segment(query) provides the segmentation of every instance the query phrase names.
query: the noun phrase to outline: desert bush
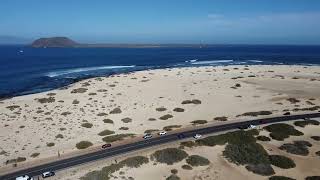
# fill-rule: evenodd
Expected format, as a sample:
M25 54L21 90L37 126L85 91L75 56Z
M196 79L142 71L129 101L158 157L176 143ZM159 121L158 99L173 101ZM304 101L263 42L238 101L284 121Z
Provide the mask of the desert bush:
M261 115L270 115L273 113L270 111L258 111L256 112L248 112L244 113L241 115L239 116L251 116L255 117Z
M173 116L169 114L167 114L162 116L158 119L164 120L168 120L169 118L173 118Z
M294 141L292 145L292 143L286 143L280 146L279 148L280 150L284 150L289 153L303 156L307 156L309 154L308 145L310 148L311 144L309 142L303 141Z
M270 141L271 139L269 137L265 136L257 136L256 139L260 141Z
M89 89L85 88L76 88L78 89L74 89L70 92L73 93L84 93Z
M149 162L149 160L147 157L139 156L134 156L136 157L131 157L119 162L120 163L114 164L112 164L108 166L104 167L99 171L95 171L88 173L83 177L79 178L82 180L101 180L99 179L109 180L112 174L113 173L120 170L122 168L126 166L128 167L135 168L139 167L143 164L145 164ZM133 178L128 178L131 179Z
M194 125L205 124L208 122L205 120L196 120L189 123L192 123Z
M41 98L37 99L38 102L42 104L45 103L50 103L55 102L55 98L53 97L50 97L46 98Z
M90 128L94 125L91 123L84 123L82 124L81 125L81 126L86 128Z
M320 136L311 136L312 139L316 141L320 141Z
M85 149L93 145L91 142L87 141L82 141L78 143L77 142L76 147L78 149Z
M173 163L179 162L188 157L188 154L184 151L180 149L176 148L167 148L165 149L159 150L153 153L151 157L156 160L156 161L160 163L164 163L170 165L175 164Z
M92 96L97 95L97 93L90 93L87 95Z
M126 123L132 122L132 119L127 117L120 120L123 122Z
M185 164L184 166L183 164L181 168L187 170L192 170L193 168L189 165Z
M301 108L296 108L291 111L293 111L297 112L298 111L315 111L320 109L320 106L315 106L311 107Z
M224 116L220 117L215 117L214 120L219 121L227 121L228 118Z
M110 135L115 133L115 132L107 129L103 131L102 131L99 133L97 134L100 136L105 136Z
M268 180L296 180L294 179L289 177L281 176L272 176L268 178L270 179Z
M186 111L182 108L174 108L173 111L178 112L183 112Z
M315 120L307 120L303 121L295 121L294 124L295 126L304 127L307 125L319 125L320 123L319 121Z
M320 156L320 151L318 151L314 153L317 155Z
M18 162L21 162L26 161L26 158L24 157L19 157L15 160Z
M113 120L109 119L104 119L103 121L104 123L108 123L113 124L114 123Z
M171 125L163 127L163 130L166 131L172 131L174 129L179 128L182 126L180 125Z
M163 107L158 107L160 108L156 108L156 111L160 111L160 112L164 111L168 110L167 109Z
M149 130L145 130L144 133L151 134L151 133L161 131L157 129L147 129Z
M12 106L7 106L6 108L12 111L18 108L20 108L20 106L16 105L10 105Z
M128 167L133 168L137 168L144 164L146 164L150 161L149 160L147 157L141 156L137 156L133 157L130 157L118 163Z
M79 104L81 102L79 101L75 99L76 100L73 100L72 104Z
M309 176L304 179L306 180L320 180L320 176Z
M46 144L48 145L46 146L51 147L55 145L56 144L52 142Z
M270 132L271 132L270 135L271 138L280 141L282 141L292 135L293 136L299 136L303 135L303 133L297 130L292 126L288 124L282 123L278 123L276 124L272 124L264 127L264 129Z
M280 168L285 169L294 168L296 165L293 160L287 157L279 155L269 155L269 159L271 164Z
M201 104L201 101L197 99L192 99L194 100L185 100L180 104Z
M239 144L228 144L223 152L223 154L229 161L239 165L252 164L256 165L259 164L270 164L267 152L265 150L260 144L256 143L243 143Z
M290 98L286 99L286 100L293 104L299 103L301 101L296 99L296 98Z
M149 118L148 121L156 121L156 119L154 118Z
M119 130L129 130L129 128L127 127L120 127Z
M260 164L254 165L250 164L244 167L249 171L253 172L253 173L265 176L269 176L275 174L275 173L272 167L268 164Z
M72 114L71 112L62 112L61 115L66 116Z
M171 173L173 174L177 174L178 172L178 170L176 169L171 169Z
M117 135L112 135L106 136L102 139L104 142L109 143L117 141L122 140L129 137L134 137L134 134L115 134Z
M30 157L35 158L39 156L41 154L39 153L34 153L30 155Z
M180 180L180 177L176 176L178 175L172 174L170 176L165 179L168 180Z
M120 114L122 112L120 108L118 107L116 108L114 108L111 112L110 110L110 114Z
M210 164L210 161L208 159L198 155L193 155L189 156L186 160L186 162L192 166L205 166Z
M62 138L60 139L64 138L62 134L59 134L54 137L56 138Z
M97 116L106 116L108 114L106 113L101 112L103 113L98 113Z

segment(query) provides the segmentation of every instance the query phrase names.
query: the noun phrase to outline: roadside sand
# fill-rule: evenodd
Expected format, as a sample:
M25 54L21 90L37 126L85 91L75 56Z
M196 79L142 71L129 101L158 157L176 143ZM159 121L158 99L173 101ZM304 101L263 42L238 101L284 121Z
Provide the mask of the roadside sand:
M113 131L117 134L126 133L143 134L146 129L161 129L166 126L173 125L188 126L195 120L206 120L210 123L218 122L213 118L225 116L229 119L236 119L238 115L248 112L265 111L271 111L273 115L282 115L286 109L292 113L299 113L316 112L320 110L292 112L291 110L297 108L314 107L320 104L320 66L305 67L301 66L260 66L234 66L178 68L144 71L107 77L88 79L71 85L67 88L36 94L22 96L0 101L0 153L0 167L4 167L7 160L19 157L26 157L28 161L37 160L49 157L57 157L58 152L62 154L69 152L77 151L75 146L78 142L86 140L98 145L103 143L102 138L98 133L107 129ZM202 104L182 104L183 100L200 100ZM117 107L121 108L121 113L115 114L109 113ZM166 120L158 119L167 114L174 116ZM85 123L93 124L91 128L81 127ZM287 98L296 98L299 102L289 102ZM49 103L40 103L38 99L53 101ZM84 90L84 93L71 93L75 88L79 91ZM103 119L111 119L113 123L104 123ZM184 112L173 111L174 108L182 108ZM34 153L40 153L36 158L29 157ZM132 122L125 122L124 118L130 118ZM160 107L164 107L163 111L155 110ZM55 137L60 133L64 138ZM50 148L47 143L55 143Z

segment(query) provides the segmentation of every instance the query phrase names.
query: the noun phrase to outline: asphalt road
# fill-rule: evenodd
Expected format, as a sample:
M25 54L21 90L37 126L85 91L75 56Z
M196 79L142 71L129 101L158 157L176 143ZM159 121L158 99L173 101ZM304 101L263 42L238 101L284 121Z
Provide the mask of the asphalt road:
M6 180L15 179L15 177L23 175L35 176L39 175L43 172L48 171L55 171L86 163L105 158L138 150L156 145L167 143L191 137L198 133L203 135L218 132L229 130L236 129L241 126L247 126L251 124L256 125L273 123L287 121L297 120L305 118L316 118L320 117L320 113L314 113L310 114L304 114L300 115L284 116L271 118L267 118L245 121L233 123L222 125L218 125L194 130L186 131L182 133L169 134L164 136L151 138L152 139L132 143L99 151L66 159L60 160L53 162L41 165L27 169L8 174L0 177L1 180ZM177 136L180 134L184 134L183 138Z

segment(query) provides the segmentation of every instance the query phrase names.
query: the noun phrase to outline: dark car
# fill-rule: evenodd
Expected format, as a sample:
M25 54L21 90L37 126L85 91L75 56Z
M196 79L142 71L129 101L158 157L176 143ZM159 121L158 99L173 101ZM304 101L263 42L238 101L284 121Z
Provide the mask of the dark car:
M185 138L185 135L183 134L179 134L176 136L180 139Z
M104 144L103 146L102 144L102 149L105 149L111 147L111 144Z
M50 177L55 175L55 172L51 171L46 172L42 173L42 177L45 178Z
M241 130L242 130L250 128L249 127L249 125L242 125L237 128Z

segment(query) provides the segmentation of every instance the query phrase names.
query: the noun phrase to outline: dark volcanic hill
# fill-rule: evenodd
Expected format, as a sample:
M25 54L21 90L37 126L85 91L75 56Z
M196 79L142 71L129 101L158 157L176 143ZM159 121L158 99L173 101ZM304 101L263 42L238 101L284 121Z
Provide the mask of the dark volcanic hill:
M66 37L52 37L50 38L41 38L34 41L31 45L31 46L36 48L53 47L75 47L79 45L78 43Z

